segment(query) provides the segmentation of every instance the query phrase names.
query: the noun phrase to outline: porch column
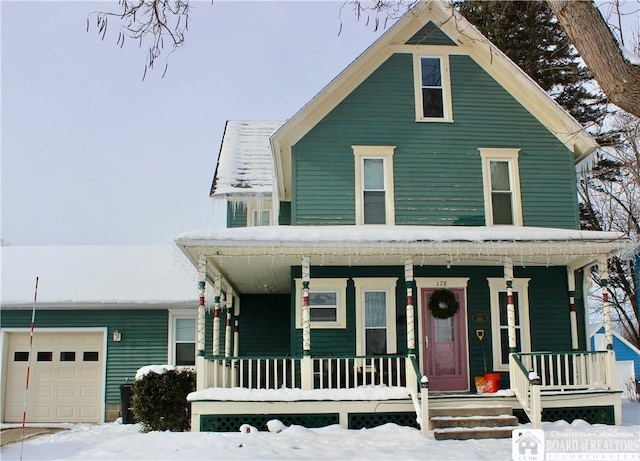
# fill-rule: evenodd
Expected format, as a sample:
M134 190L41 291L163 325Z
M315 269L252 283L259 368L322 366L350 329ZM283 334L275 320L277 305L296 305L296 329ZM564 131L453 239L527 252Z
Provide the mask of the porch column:
M578 350L578 339L577 320L577 316L575 302L575 272L572 267L568 267L567 269L569 297L569 312L570 318L571 340L573 350Z
M221 296L221 275L215 275L214 280L214 308L213 331L213 343L212 352L214 356L220 355L220 318Z
M225 332L225 357L230 357L232 352L232 328L231 324L232 318L232 308L234 299L233 298L233 292L231 288L227 287L226 291L225 300L226 317Z
M517 346L516 338L515 317L515 310L513 294L513 264L511 258L505 258L504 265L504 277L506 281L507 297L507 315L508 337L508 341L509 353L513 353L517 352L516 346Z
M413 262L412 258L408 258L405 262L405 268L404 266L406 290L407 303L406 307L407 337L407 351L409 355L415 354L415 314L413 302L413 290L415 286L415 282L413 276Z
M233 355L238 358L239 352L239 326L240 304L240 300L237 296L234 302L234 329L233 340L234 338Z
M309 294L310 272L310 264L309 257L305 256L302 259L302 294L303 298L302 309L302 326L303 356L301 362L301 383L302 389L307 390L313 389L313 365L311 355L310 311Z
M603 256L598 259L598 270L602 289L603 315L605 334L605 342L607 350L613 350L612 341L612 331L609 296L608 283L608 265L606 256Z
M196 358L195 362L197 371L196 378L196 390L202 390L210 386L207 380L205 353L205 313L206 309L205 304L206 280L206 256L200 255L198 259L198 293L199 301L197 313L196 335Z
M206 279L206 258L204 255L200 255L198 261L198 292L199 302L197 314L197 324L196 328L197 334L197 356L205 356L205 310L206 312L205 303Z

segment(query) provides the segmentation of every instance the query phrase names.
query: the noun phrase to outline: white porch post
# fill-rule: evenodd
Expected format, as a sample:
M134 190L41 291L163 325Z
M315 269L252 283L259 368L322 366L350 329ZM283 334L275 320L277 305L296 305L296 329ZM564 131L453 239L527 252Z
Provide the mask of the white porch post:
M606 256L601 256L598 260L598 270L601 283L603 306L603 312L605 335L605 341L607 352L607 367L606 374L607 384L611 390L614 384L615 370L615 354L613 350L613 343L609 296L608 283L608 264Z
M303 355L301 363L301 383L302 389L313 389L313 365L311 355L311 343L310 320L309 288L310 280L310 264L309 257L305 256L302 259L302 294L303 298L302 309L302 327Z
M406 295L407 303L406 307L407 337L407 346L408 354L415 354L415 314L413 300L413 290L415 286L415 282L413 276L413 262L412 258L408 258L405 262L404 272L405 272Z
M196 386L196 390L202 390L208 387L206 368L205 351L205 309L206 273L206 256L200 255L198 259L198 292L199 302L197 314L197 318L196 333L197 331L196 360L197 379Z
M575 291L576 287L575 276L575 272L573 268L569 267L567 269L569 297L569 307L571 339L572 349L577 350L579 346L578 341L577 316L575 302Z
M228 285L225 294L226 323L225 324L225 357L230 357L232 352L232 329L231 322L232 318L233 296L233 291Z
M506 281L507 295L507 315L508 337L508 341L509 353L513 353L517 352L516 345L517 347L516 337L515 314L515 310L513 294L513 264L511 258L506 258L504 262L504 277Z
M239 326L240 304L240 298L236 297L233 304L234 306L234 317L235 315L234 324L234 330L233 339L234 337L233 355L238 358L239 352Z
M214 308L213 331L213 341L212 352L214 356L220 355L220 317L221 295L221 275L217 274L214 278Z

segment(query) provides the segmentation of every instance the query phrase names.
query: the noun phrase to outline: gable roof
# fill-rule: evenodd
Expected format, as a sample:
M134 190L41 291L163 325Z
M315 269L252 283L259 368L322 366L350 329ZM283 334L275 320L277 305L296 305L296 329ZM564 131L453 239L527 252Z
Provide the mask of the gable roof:
M73 308L119 306L151 306L160 304L165 307L197 307L197 274L194 267L174 245L115 246L3 246L0 251L1 263L1 280L0 303L3 309L9 307L28 307L33 305L34 300L35 278L39 278L37 301L38 307Z
M225 199L243 197L271 197L273 190L273 165L269 137L285 123L281 121L227 121L224 132L213 182L211 189L210 196L215 199Z
M289 200L291 195L291 147L319 122L363 81L395 52L407 52L418 47L425 53L430 49L447 50L453 54L469 55L568 148L573 153L576 163L599 147L595 141L574 118L563 109L532 79L484 36L470 23L441 0L422 0L401 18L280 128L271 138L278 196L282 200ZM431 38L418 45L421 35L428 37L431 23L441 31L436 35L432 33ZM456 45L447 45L447 38Z
M640 350L616 331L612 329L612 335L619 340L621 344L625 345L631 352L640 357ZM589 337L593 339L596 334L604 334L604 323L597 324L593 324L589 325L589 330L590 332Z

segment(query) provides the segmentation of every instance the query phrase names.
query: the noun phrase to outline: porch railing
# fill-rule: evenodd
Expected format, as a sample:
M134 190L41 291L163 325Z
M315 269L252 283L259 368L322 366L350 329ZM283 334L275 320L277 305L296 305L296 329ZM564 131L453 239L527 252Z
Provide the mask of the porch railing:
M509 362L510 385L535 428L540 427L542 411L541 400L541 393L555 391L563 391L587 389L602 389L609 390L614 388L614 362L615 358L612 351L573 351L569 352L556 352L514 353L510 354Z
M323 356L303 358L297 357L272 357L264 356L246 357L207 357L198 368L198 389L213 387L229 388L236 387L255 389L304 388L306 382L311 382L310 389L346 389L364 385L377 385L418 387L412 374L407 381L407 366L412 367L406 356L392 355L382 355L378 356ZM313 376L306 380L303 375L303 360L309 360Z
M517 354L526 370L535 372L540 379L544 391L562 390L596 389L610 389L614 386L612 368L614 359L608 351L571 351L569 352L549 352L521 353Z

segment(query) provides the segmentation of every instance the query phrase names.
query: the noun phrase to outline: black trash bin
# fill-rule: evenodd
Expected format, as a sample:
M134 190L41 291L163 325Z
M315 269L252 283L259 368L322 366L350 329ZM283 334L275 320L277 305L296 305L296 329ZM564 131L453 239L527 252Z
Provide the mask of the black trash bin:
M132 400L133 394L133 384L120 384L121 406L121 415L123 424L135 424L135 419L131 407Z

